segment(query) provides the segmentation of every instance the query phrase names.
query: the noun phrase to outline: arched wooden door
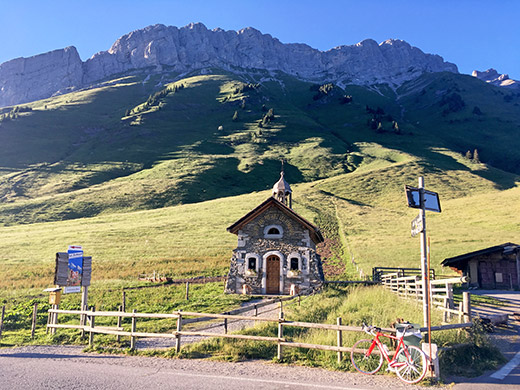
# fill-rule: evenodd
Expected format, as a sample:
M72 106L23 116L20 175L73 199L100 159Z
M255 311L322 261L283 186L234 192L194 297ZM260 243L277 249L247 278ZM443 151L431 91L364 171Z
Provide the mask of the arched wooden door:
M266 294L279 294L280 288L280 259L277 255L272 255L267 257L266 278Z

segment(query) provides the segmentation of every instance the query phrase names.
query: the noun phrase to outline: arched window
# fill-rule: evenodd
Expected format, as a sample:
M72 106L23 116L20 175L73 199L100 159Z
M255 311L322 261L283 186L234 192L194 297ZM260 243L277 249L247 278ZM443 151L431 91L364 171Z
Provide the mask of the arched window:
M279 230L275 227L273 227L269 229L267 234L272 235L278 235L280 234Z
M264 228L264 238L273 239L279 239L283 237L283 228L279 225L269 225Z

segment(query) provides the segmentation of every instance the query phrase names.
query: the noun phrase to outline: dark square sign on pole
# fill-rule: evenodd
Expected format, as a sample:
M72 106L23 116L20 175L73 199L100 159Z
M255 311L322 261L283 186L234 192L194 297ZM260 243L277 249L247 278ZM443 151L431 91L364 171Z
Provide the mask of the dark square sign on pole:
M441 213L441 208L438 193L432 191L424 190L424 209L427 210ZM406 185L405 188L408 204L409 207L414 208L421 208L420 195L420 189Z

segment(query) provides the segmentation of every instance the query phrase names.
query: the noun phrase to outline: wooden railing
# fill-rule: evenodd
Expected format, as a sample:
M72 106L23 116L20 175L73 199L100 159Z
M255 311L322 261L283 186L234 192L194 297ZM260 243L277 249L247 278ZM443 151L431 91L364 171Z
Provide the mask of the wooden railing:
M57 329L77 329L89 334L89 346L93 345L95 334L105 334L110 335L130 337L130 349L136 349L136 340L140 337L170 338L175 340L175 348L178 353L181 348L181 341L183 336L219 337L257 341L273 342L277 344L277 356L280 360L283 355L283 348L288 347L305 348L338 352L338 362L343 358L343 353L351 352L353 348L343 346L342 332L359 332L363 331L361 327L341 325L341 318L337 318L337 324L323 324L288 320L284 318L283 308L280 304L279 318L277 319L229 314L220 314L176 311L168 314L154 313L139 313L135 311L131 313L118 311L106 312L91 310L65 310L49 309L49 322L46 327L53 331ZM182 330L187 317L204 318L215 320L223 320L225 325L230 320L241 320L274 323L278 324L278 332L277 337L235 334L227 334L227 326L224 326L224 333L214 333L197 330L193 331ZM310 344L291 341L284 337L284 331L285 327L296 327L328 330L337 332L337 345ZM155 318L176 320L175 330L169 333L137 332L137 322L138 318ZM58 316L66 314L87 318L86 325L58 324ZM118 327L97 326L96 317L116 317ZM433 331L457 328L470 327L472 323L457 324L441 326L432 328ZM130 330L123 330L121 318L131 318ZM395 333L395 329L383 328L384 332ZM421 328L421 332L425 332L426 328Z
M453 314L459 316L459 322L471 322L470 296L468 293L463 294L463 302L460 302L457 309L455 309L455 303L453 297L453 284L464 283L468 280L464 277L456 277L454 278L430 280L430 288L429 288L432 305L436 307L444 312L443 319L444 322L450 321ZM401 277L398 273L381 274L381 282L385 287L401 296L418 300L423 300L424 291L422 278L418 275L405 277Z

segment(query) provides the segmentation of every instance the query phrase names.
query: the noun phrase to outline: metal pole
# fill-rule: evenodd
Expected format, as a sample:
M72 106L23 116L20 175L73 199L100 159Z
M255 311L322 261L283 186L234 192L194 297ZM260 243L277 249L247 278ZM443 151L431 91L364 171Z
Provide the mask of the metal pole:
M429 321L429 306L428 302L429 292L429 287L427 283L427 271L427 246L426 233L425 210L424 182L424 178L421 176L418 181L419 185L420 201L421 208L420 209L420 216L422 223L423 228L420 234L421 256L421 267L423 290L423 326L427 328Z

